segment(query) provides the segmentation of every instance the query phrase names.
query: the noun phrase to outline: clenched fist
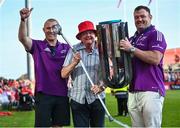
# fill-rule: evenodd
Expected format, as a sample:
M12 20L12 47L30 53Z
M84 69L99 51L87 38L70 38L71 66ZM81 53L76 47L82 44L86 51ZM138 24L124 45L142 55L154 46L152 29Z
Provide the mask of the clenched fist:
M29 8L24 8L20 10L20 11L21 20L23 21L30 16L30 14L33 9L34 8L28 9Z

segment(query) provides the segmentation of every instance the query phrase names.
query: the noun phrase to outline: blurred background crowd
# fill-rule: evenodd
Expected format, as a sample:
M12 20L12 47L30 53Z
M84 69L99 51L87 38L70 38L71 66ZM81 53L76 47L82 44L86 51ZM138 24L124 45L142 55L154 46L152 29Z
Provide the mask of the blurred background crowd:
M34 85L33 82L27 79L17 79L17 80L0 77L0 108L4 110L9 110L13 109L20 110L32 110L34 105L33 86Z

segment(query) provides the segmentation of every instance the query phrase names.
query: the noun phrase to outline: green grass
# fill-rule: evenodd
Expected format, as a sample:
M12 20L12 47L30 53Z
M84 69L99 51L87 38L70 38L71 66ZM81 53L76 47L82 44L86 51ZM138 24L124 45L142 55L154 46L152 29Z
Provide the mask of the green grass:
M20 111L16 112L14 111L12 116L6 116L2 117L1 115L0 120L0 127L33 127L34 123L34 111Z
M167 91L167 93L164 104L163 112L163 116L162 127L176 127L180 126L180 90L169 90L171 91ZM33 127L34 125L34 111L17 111L19 112L13 111L13 115L12 116L8 116L0 117L0 127ZM110 94L107 94L106 99L106 104L109 111L112 116L116 119L130 126L131 126L130 117L124 117L118 116L120 117L115 117L116 113L117 115L117 109L116 100L113 95L112 97ZM110 122L108 121L110 120L106 119L105 126L108 127L119 127L119 125L114 122Z
M165 98L163 112L163 117L162 126L165 127L180 127L180 90L170 90L172 91L167 91L167 96Z

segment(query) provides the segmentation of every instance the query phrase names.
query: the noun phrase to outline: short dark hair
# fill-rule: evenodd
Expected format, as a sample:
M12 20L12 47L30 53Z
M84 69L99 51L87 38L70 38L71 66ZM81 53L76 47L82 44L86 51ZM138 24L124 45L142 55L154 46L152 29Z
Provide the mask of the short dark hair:
M149 14L151 14L150 11L150 10L147 6L139 5L141 6L137 6L134 10L134 12L138 11L142 9L146 10Z
M47 19L44 24L44 27L46 23L49 22L54 22L54 21L58 23L59 25L59 23L56 19L53 18Z

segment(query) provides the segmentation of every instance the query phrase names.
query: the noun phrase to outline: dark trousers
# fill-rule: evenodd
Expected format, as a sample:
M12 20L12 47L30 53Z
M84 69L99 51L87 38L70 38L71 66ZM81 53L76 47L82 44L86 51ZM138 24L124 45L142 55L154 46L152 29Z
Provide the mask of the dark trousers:
M93 103L89 104L88 104L86 100L85 104L80 104L73 100L72 99L70 103L72 112L74 127L104 127L105 110L104 109L102 106L102 105L98 99L96 99ZM105 101L104 98L103 101Z
M122 94L120 93L117 94L119 95L115 95L117 99L118 115L122 115L126 116L128 113L127 102L128 98L128 94L123 92Z
M60 96L55 96L49 95L42 93L36 93L35 98L35 127L45 127L62 126L66 126L70 125L70 112L69 99L68 97Z

